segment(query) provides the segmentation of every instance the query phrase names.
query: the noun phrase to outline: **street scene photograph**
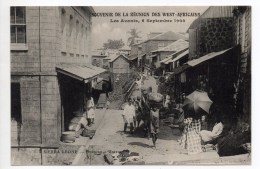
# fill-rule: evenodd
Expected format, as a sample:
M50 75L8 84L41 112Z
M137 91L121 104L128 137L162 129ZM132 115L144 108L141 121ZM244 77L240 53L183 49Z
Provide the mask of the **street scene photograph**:
M10 6L10 98L11 166L66 166L155 165L251 165L251 20L251 6Z

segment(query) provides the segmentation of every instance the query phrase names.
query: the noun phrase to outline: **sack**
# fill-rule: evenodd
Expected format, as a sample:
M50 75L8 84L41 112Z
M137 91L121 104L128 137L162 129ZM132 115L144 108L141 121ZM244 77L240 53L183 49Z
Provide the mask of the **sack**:
M78 117L80 116L76 117L72 118L72 119L69 123L69 130L72 131L78 131L80 128L80 123L79 125L80 119L83 117Z
M96 130L85 130L87 129L83 130L82 135L84 137L88 137L92 138L95 134Z
M148 98L149 101L158 102L156 103L161 102L163 101L163 95L159 94L161 93L156 93L152 92L154 93L149 93Z

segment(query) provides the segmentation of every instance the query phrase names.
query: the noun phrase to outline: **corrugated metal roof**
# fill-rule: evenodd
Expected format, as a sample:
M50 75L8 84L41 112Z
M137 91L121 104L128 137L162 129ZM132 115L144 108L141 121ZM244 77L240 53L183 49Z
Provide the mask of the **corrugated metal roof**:
M153 54L155 55L151 55L150 58L152 58L157 56L159 55Z
M176 74L178 74L182 72L192 66L189 66L191 65L185 64L183 65L173 69L173 73Z
M232 13L235 7L233 6L212 6L208 8L200 17L201 18L218 18L229 17L233 17L233 13Z
M167 61L171 60L172 57L170 56L168 57L167 57L164 59L160 61L160 63L164 63L164 65Z
M187 62L188 65L192 66L192 67L197 65L201 63L211 59L217 56L221 55L230 50L234 48L228 48L228 49L217 52L213 52L203 56L197 59L192 60Z
M125 58L125 59L129 61L129 57L128 59L125 55L116 55L118 56L113 56L115 57L111 58L112 59L108 61L110 62L113 62L118 58L121 56Z
M189 42L186 41L182 39L180 39L176 41L165 47L157 49L157 50L151 52L169 51L172 51L177 52L189 47Z
M136 54L134 55L130 55L128 56L129 60L134 60L138 58L138 55Z
M188 30L191 29L195 28L199 24L199 20L203 18L218 18L233 17L233 11L235 7L236 6L212 6L210 7L198 18L194 20L188 29Z
M106 72L106 70L102 68L97 67L92 65L85 65L67 64L63 64L56 67L57 72L64 74L77 79L80 80L87 80L92 78L102 73Z
M186 55L189 54L189 50L188 50L184 51L184 52L180 54L176 57L173 59L172 58L172 62L176 61L180 59Z

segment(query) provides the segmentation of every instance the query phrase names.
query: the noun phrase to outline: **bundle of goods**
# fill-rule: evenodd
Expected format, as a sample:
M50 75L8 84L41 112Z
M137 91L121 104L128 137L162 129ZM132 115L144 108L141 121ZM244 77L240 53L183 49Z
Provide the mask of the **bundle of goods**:
M90 130L84 129L82 133L82 136L85 137L89 137L91 140L95 134L96 130Z
M159 93L151 92L153 93L149 93L148 96L148 98L149 102L160 103L164 102L163 101L163 95Z
M106 153L104 156L106 162L111 165L138 165L145 164L145 162L141 160L143 158L139 156L139 153L135 152L131 152L128 150L124 150L116 153Z
M163 103L163 95L159 94L161 93L156 93L152 92L154 93L149 93L148 95L148 99L150 106L156 107L160 109L161 107L162 109Z

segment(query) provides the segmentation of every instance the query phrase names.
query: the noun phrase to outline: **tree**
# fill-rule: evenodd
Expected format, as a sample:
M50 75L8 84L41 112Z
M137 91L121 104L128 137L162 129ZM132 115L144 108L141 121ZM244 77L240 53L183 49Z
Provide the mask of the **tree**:
M118 40L114 40L108 39L108 41L104 43L103 42L103 47L106 49L119 49L123 47L125 45L122 39Z
M126 32L130 34L130 38L129 36L128 40L127 44L128 42L128 46L132 46L130 45L134 44L134 42L136 38L140 38L141 37L137 34L141 33L141 31L137 31L137 29L136 28L132 28L132 29L129 30L131 31Z

